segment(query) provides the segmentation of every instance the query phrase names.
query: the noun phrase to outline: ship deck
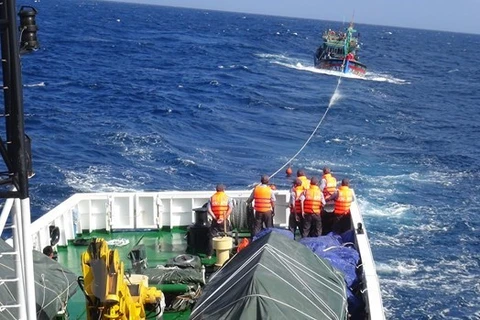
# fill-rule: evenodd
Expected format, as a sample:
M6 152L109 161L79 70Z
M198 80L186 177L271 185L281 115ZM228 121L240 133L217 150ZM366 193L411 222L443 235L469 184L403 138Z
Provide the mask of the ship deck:
M57 244L58 262L78 276L82 276L81 254L88 249L88 240L81 246L72 245L80 238L84 239L101 238L106 240L125 239L129 241L127 245L115 247L109 244L109 249L117 248L120 259L124 262L125 270L131 269L131 262L127 257L129 252L138 244L142 244L147 258L148 268L155 268L158 264L163 266L171 259L187 252L187 245L201 246L203 238L196 239L197 233L188 233L194 237L187 243L187 227L195 226L198 219L204 221L200 213L204 210L199 210L207 201L212 192L204 191L164 191L156 192L75 194L32 223L31 230L32 247L39 252L53 240L51 230L58 228L59 235ZM363 286L361 299L366 303L365 311L367 319L384 319L384 314L378 278L365 226L355 200L351 205L352 224L355 228L355 247L361 255L362 267L358 276ZM234 237L237 244L244 237L248 237L250 233L244 233L248 221L245 202L251 193L250 189L229 192L236 204L231 216L232 227L243 232ZM275 210L274 226L285 229L288 225L289 212L288 208L289 198L289 190L277 190L277 202ZM86 319L86 299L80 288L69 301L67 308L69 319ZM174 295L179 291L175 291L164 282L155 282L162 284L156 285L160 290L173 291L165 293L167 308L163 319L189 319L190 310L179 312L168 312L168 306L177 307L170 304ZM201 262L205 267L205 279L208 283L209 276L214 270L215 259L208 260L200 253ZM155 285L152 279L150 286Z
M122 260L125 266L125 270L130 269L131 264L127 257L131 249L137 244L144 244L149 267L154 267L157 265L164 265L170 259L180 254L185 254L187 243L185 238L186 230L182 228L176 228L171 231L147 231L143 232L135 231L113 232L114 233L100 232L86 233L76 239L81 239L102 238L106 240L118 240L123 239L128 240L128 244L121 246L109 246L110 249L117 249ZM74 241L69 241L68 246L57 246L57 252L58 262L67 267L73 272L80 276L82 275L81 264L81 254L87 250L87 245L74 245ZM69 301L67 310L70 319L86 319L86 303L84 293L79 289ZM182 312L164 312L163 320L183 319L188 319L190 314L190 309ZM206 256L200 254L203 263L208 265L213 263L215 259L209 260L204 257Z

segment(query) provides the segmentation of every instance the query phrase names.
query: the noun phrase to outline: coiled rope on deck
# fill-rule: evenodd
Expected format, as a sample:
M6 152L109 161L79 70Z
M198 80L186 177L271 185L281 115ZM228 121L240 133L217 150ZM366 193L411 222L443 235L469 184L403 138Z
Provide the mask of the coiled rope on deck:
M246 200L240 199L233 199L233 209L229 217L233 229L242 230L249 230L248 226L247 213L247 207Z

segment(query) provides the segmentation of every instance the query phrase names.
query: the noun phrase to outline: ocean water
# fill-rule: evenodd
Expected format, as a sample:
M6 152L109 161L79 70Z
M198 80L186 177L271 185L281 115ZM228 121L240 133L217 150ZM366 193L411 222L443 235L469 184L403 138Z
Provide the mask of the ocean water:
M359 58L369 67L366 79L339 78L339 74L313 69L313 56L324 29L344 29L344 23L97 1L35 1L17 2L36 7L41 50L22 57L26 132L32 139L34 177L29 181L33 220L76 192L151 190L212 190L221 181L231 190L248 188L266 172L279 187L287 188L291 182L284 174L286 164L291 163L292 169L305 168L308 176L320 176L322 167L328 164L338 179L348 177L356 191L369 233L388 319L480 319L480 188L478 184L480 176L480 64L475 60L480 48L480 35L462 34L357 24L362 44Z

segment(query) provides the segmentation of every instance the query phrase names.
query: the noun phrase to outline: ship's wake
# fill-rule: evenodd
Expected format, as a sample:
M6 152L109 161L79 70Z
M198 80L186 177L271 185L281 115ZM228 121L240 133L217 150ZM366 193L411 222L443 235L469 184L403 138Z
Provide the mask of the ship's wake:
M367 71L365 77L361 77L356 75L350 74L344 74L337 71L318 69L313 66L303 61L280 54L258 54L259 57L270 61L270 63L277 64L288 68L320 74L328 75L337 77L341 76L345 78L364 80L368 81L385 82L402 85L410 84L410 82L393 76L388 74Z

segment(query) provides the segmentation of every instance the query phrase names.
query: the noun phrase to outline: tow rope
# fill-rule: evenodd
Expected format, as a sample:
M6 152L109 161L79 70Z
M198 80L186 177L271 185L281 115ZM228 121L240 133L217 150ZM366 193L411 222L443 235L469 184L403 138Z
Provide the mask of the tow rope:
M297 152L276 171L268 177L272 178L276 175L294 160L296 159L296 158L303 150L308 144L314 136L323 122L327 114L330 109L340 97L338 90L343 76L343 72L341 72L341 74L338 79L336 87L332 96L330 99L328 106L323 115L316 126L313 131L305 142ZM345 57L342 65L342 67L345 62Z

